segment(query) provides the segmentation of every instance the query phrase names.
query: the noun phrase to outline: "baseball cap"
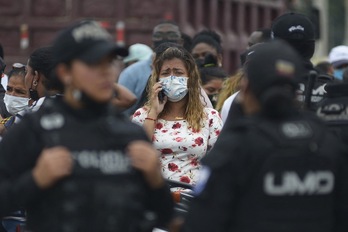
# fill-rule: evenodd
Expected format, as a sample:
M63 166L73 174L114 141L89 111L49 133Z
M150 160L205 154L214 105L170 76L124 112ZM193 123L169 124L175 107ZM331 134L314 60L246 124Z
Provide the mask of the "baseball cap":
M286 13L280 16L273 21L271 29L271 37L275 38L279 38L285 40L306 41L315 39L314 26L308 17L304 15L299 13L292 12L290 13Z
M334 68L339 67L339 66L344 64L348 64L348 46L342 45L338 46L337 46L333 48L332 48L329 54L329 61L332 65Z
M132 45L129 48L129 55L123 59L123 62L126 63L134 61L139 61L144 60L150 57L153 52L151 48L145 44L137 43Z
M128 56L128 50L123 47L118 47L112 39L111 35L96 22L87 20L85 21L81 21L61 31L56 38L53 44L53 51L55 63L68 62L72 60L77 59L82 61L88 64L93 64L98 62L105 56L110 54L122 56Z
M300 58L297 52L285 42L274 40L275 41L257 44L249 54L245 63L244 68L246 74L251 88L255 95L259 96L271 86L288 84L294 88L297 88L296 78L300 76L304 68Z

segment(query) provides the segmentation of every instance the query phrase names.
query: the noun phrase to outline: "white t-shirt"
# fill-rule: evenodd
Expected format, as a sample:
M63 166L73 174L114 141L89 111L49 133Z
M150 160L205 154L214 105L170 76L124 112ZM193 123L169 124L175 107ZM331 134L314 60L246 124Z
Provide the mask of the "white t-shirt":
M228 115L229 113L230 108L235 98L239 92L238 90L237 92L236 92L224 101L221 111L221 116L223 123L225 123Z

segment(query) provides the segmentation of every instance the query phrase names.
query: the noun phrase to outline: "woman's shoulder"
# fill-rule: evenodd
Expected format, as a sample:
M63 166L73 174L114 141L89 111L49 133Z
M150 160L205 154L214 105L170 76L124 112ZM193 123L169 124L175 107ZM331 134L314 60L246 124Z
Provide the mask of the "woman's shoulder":
M204 109L204 113L209 117L207 118L218 117L220 118L219 112L216 110L212 108L209 108L205 107Z
M135 117L137 117L141 115L147 114L148 110L146 106L144 106L140 108L135 111L133 115L133 119Z

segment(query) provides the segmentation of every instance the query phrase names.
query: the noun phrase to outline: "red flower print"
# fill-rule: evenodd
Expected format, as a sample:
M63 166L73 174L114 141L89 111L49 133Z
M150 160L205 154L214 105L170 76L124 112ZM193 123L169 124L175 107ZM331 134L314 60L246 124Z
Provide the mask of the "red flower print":
M168 165L168 169L171 171L173 171L173 172L178 170L178 166L177 165L173 163L169 163Z
M183 151L187 151L187 147L182 147L182 149Z
M137 117L142 113L140 111L136 111L133 115L133 117Z
M213 119L210 119L209 122L209 127L211 127L213 123Z
M193 166L197 166L198 164L198 158L193 158L191 161L191 165Z
M177 142L182 142L183 140L183 138L181 137L176 137L175 140Z
M173 153L172 149L166 148L164 149L162 149L161 152L163 154L169 154Z
M183 177L180 177L180 181L186 183L190 183L190 181L189 177L185 176L181 176Z
M220 133L220 130L216 130L215 133L217 137Z
M195 139L195 144L198 144L196 145L201 146L202 145L204 141L202 137L199 137Z
M156 129L160 129L159 130L163 127L163 124L161 123L157 123L156 125Z
M213 115L216 114L216 113L217 112L212 110L211 112Z
M178 123L175 123L172 127L172 129L177 129L181 128L181 124L177 122Z
M165 133L169 130L163 130L160 132Z

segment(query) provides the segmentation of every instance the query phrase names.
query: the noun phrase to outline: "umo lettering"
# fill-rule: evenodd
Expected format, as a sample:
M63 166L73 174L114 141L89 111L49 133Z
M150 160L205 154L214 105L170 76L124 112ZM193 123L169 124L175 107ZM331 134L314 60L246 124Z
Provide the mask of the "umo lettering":
M302 181L296 172L284 172L280 177L280 183L278 184L275 183L275 173L267 173L264 178L264 192L268 195L276 196L295 195L322 195L331 193L333 189L334 185L334 176L332 172L328 171L309 171L304 177Z

